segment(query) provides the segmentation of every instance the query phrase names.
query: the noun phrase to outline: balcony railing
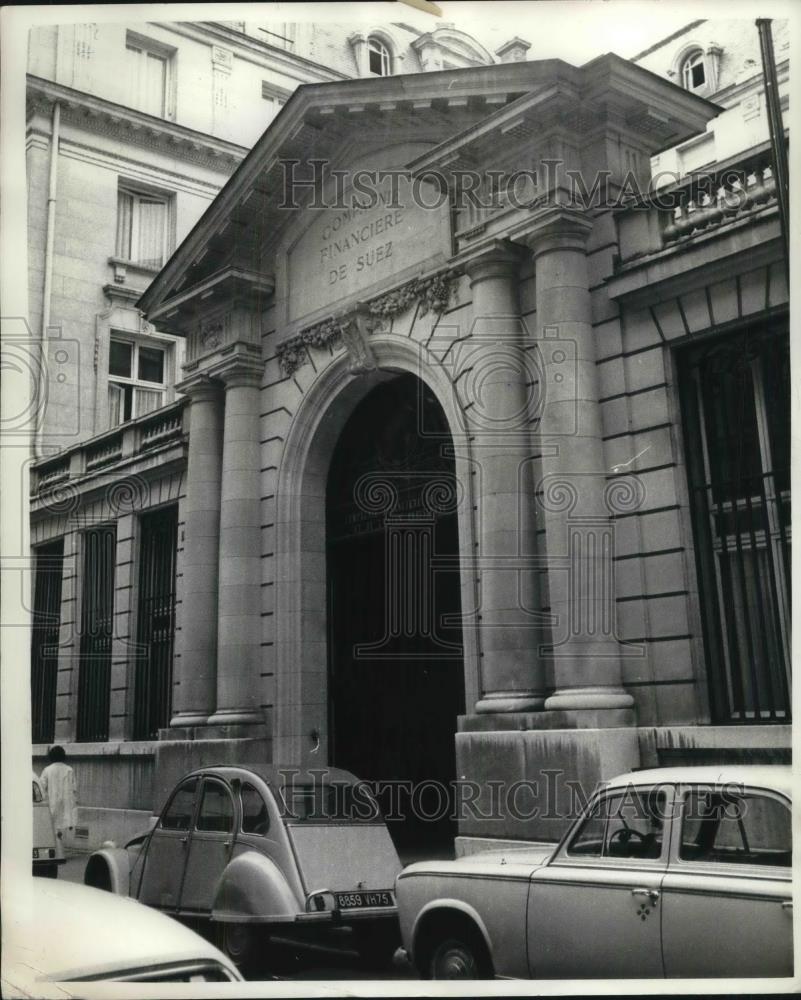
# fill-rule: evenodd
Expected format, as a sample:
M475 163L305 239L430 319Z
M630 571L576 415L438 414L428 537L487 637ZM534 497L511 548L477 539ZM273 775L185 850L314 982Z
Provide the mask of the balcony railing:
M683 238L746 216L776 201L776 184L770 164L770 153L762 153L758 157L714 174L694 176L668 193L676 202L675 207L662 211L661 230L664 244L669 245Z
M117 464L149 453L157 448L182 439L185 432L184 416L186 400L182 398L166 406L81 443L54 457L40 460L34 466L33 488L34 494L40 494L69 480L73 480L100 471L108 471Z
M710 233L735 226L740 222L777 211L776 184L771 168L771 150L768 142L759 146L726 162L689 174L678 181L642 195L617 213L620 259L616 267L617 274L629 264L665 250L678 248Z

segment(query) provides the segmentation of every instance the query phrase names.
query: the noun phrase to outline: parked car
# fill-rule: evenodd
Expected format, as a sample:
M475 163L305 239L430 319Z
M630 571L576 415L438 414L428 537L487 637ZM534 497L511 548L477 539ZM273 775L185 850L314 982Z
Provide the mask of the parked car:
M395 886L404 948L422 976L437 978L779 977L793 975L791 877L791 768L743 766L667 768L622 775L598 791L558 845L490 851L447 862L421 862L401 871Z
M54 878L58 877L58 869L65 861L62 845L56 834L46 795L37 776L33 774L32 780L33 830L32 869L34 875Z
M135 902L64 880L23 879L11 877L3 882L3 996L36 997L81 995L60 983L95 981L143 982L151 983L241 981L241 976L227 957L194 932L174 920Z
M299 939L351 928L346 936L369 962L386 965L400 943L393 885L401 865L390 835L366 786L347 771L330 768L312 773L293 767L255 765L203 767L184 776L170 795L155 826L121 848L103 848L90 856L85 870L85 883L122 894L186 919L207 918L218 925L219 943L236 963L244 965L266 944L267 935L277 931Z

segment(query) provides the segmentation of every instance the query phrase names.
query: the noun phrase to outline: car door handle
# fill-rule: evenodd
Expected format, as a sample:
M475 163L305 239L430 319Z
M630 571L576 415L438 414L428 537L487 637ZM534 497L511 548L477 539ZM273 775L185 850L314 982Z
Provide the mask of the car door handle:
M790 911L792 911L793 907L793 902L791 901L783 901L781 905L783 909Z
M188 842L188 836L183 836L185 837L180 838L180 843L185 846Z
M659 898L660 894L657 890L645 888L635 888L631 890L633 896L647 896L654 904Z

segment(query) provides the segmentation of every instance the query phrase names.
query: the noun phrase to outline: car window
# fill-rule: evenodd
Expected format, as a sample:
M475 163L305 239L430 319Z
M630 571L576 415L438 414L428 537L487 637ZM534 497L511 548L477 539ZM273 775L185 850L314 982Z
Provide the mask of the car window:
M374 822L380 818L377 804L364 783L353 784L345 782L317 783L310 784L290 784L284 787L283 796L288 815L294 819L318 822Z
M661 856L664 837L664 820L667 801L665 793L661 791L627 789L623 792L605 796L596 803L569 843L567 855L611 859L628 858L654 860Z
M41 789L37 781L32 781L32 800L34 804L43 802L43 797Z
M240 795L242 814L242 822L241 827L242 831L247 833L266 834L269 828L269 820L267 806L261 794L254 786L247 782L243 782L240 789Z
M228 833L233 830L233 802L230 794L225 786L219 782L207 780L204 784L201 804L198 816L196 829L202 831Z
M792 861L791 814L789 806L778 798L764 794L695 789L685 795L682 813L682 829L679 856L681 860L755 865L790 866Z
M182 784L174 794L167 808L163 813L160 822L161 829L185 831L190 829L193 812L193 807L197 785L197 779L190 779Z

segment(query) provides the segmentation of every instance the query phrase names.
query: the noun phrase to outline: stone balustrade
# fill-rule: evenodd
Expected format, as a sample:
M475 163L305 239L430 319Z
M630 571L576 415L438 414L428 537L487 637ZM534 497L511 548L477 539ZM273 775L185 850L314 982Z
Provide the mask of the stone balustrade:
M184 433L185 399L180 399L164 407L81 443L55 456L41 459L34 464L32 488L34 494L41 494L65 481L101 470L107 472L117 464L147 453L169 442L179 440Z
M771 168L769 153L763 153L759 157L714 174L689 178L670 192L676 202L675 207L663 211L661 230L663 243L667 246L687 237L745 216L776 201L776 185Z
M765 143L746 153L725 162L695 171L675 183L658 187L616 213L620 252L616 268L618 273L652 255L679 248L690 242L719 230L723 233L742 220L756 218L777 210L776 184L771 167L771 148Z

